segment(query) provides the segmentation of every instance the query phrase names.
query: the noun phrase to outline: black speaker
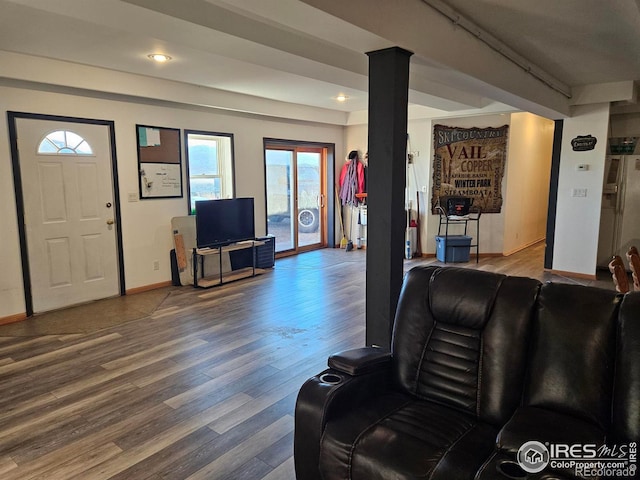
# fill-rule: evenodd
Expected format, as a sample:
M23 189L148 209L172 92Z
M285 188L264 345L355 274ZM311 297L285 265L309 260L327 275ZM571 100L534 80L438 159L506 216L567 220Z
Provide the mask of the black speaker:
M269 234L268 236L256 238L257 241L264 242L264 245L260 245L255 248L256 260L255 258L256 264L255 263L256 268L273 268L275 263L275 236Z

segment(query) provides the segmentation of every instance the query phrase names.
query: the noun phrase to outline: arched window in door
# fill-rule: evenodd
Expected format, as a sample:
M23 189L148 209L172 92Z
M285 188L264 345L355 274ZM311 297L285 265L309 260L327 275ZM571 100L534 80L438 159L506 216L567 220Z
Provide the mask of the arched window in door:
M93 150L86 140L74 132L66 130L59 130L47 134L39 144L37 152L41 155L93 155Z

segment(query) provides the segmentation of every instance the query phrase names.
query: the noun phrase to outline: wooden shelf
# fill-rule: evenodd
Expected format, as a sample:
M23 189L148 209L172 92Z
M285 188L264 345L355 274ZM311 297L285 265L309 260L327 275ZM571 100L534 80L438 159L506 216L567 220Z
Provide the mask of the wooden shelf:
M209 288L238 280L248 278L265 273L269 270L263 269L255 268L255 273L253 267L246 267L241 269L230 271L232 272L223 273L222 278L222 282L219 275L201 278L198 281L197 287L205 288Z
M263 241L244 241L229 245L218 247L200 249L196 249L196 254L201 255L209 255L222 253L240 250L254 247L263 245L266 243Z
M220 285L222 284L221 280L219 276L212 276L210 277L206 277L199 279L198 278L197 285L195 283L194 286L202 288L209 288Z
M199 248L193 248L194 287L205 288L209 288L217 286L240 279L252 277L265 272L267 270L255 268L255 247L265 245L265 241L250 240L219 247L198 249ZM252 249L253 266L240 268L235 270L223 271L222 260L222 254L245 249ZM220 256L219 271L214 275L205 275L203 258L210 255L216 255ZM200 270L200 278L198 270Z

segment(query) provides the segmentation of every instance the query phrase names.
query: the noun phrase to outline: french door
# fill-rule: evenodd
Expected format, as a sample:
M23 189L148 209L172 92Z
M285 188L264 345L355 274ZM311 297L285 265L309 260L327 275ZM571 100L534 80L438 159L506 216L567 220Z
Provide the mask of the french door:
M265 150L266 193L267 207L267 233L275 235L276 254L290 254L320 248L326 246L326 156L326 149L300 146L267 145Z

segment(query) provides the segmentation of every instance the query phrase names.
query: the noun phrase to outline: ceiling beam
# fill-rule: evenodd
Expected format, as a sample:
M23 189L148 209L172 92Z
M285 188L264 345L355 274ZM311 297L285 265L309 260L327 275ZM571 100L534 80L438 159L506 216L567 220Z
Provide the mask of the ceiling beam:
M475 93L548 118L562 118L570 115L570 105L566 96L543 83L467 31L457 26L439 12L420 0L404 0L400 8L399 3L386 0L352 0L345 2L334 0L300 0L303 2L389 40L393 44L413 52L417 56L461 73L469 78L468 84L475 81Z
M300 25L290 27L265 18L247 16L247 12L237 12L204 0L183 0L179 3L171 0L122 0L126 3L248 41L257 44L253 50L255 58L243 56L242 60L274 66L273 62L277 61L277 68L291 73L325 81L333 81L347 87L366 92L368 64L364 52L354 50L348 45L338 45L329 34L333 29L327 29L324 37L305 33ZM411 68L410 89L424 96L412 95L414 101L430 101L426 105L447 111L470 108L481 108L488 103L486 99L454 87L438 80L438 69L419 67ZM362 30L369 37L361 41L368 42L367 49L371 50L391 46L387 41ZM312 22L325 23L345 22L313 9L316 14ZM360 29L347 25L342 25L347 29L351 28L353 37L359 37ZM171 42L171 31L166 31L161 34ZM310 62L302 63L295 59L304 59L316 63L315 68ZM261 47L270 49L269 55L265 55ZM237 52L227 52L228 57L235 57Z
M624 81L620 82L613 82L575 87L573 90L573 97L571 100L571 105L582 105L595 103L616 102L626 102L632 104L636 103L638 99L638 90L634 81Z

